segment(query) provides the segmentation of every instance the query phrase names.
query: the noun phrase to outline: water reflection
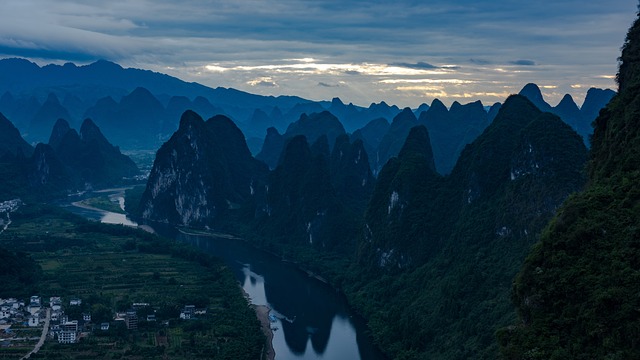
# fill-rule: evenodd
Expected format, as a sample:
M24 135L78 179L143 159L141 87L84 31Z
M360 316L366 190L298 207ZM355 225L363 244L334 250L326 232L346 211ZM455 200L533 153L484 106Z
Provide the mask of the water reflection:
M343 297L327 285L270 255L256 249L241 241L207 236L187 235L167 225L156 224L152 226L159 234L189 243L224 260L229 266L245 291L250 297L253 304L269 306L275 318L271 325L274 330L273 346L276 353L276 360L325 359L338 360L385 359L366 336L366 328L361 320L352 316ZM69 206L70 210L87 218L103 222L134 226L138 225L124 215L100 210Z
M276 354L276 359L381 359L382 357L363 334L364 326L350 317L350 313L343 298L330 287L272 256L256 250L241 241L179 234L178 238L203 250L222 258L227 262L254 304L269 306L276 318L272 325L274 332L273 344Z
M137 223L131 220L124 214L119 214L111 212L104 212L100 220L102 223L113 224L117 224L134 227L136 227L139 225Z

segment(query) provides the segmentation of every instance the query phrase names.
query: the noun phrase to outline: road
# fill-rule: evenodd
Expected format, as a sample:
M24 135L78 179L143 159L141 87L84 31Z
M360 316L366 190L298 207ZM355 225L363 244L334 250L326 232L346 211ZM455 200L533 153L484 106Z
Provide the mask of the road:
M50 320L51 310L52 309L48 308L46 310L46 316L44 325L41 336L38 342L35 346L33 350L28 353L28 354L21 358L21 360L26 359L27 359L33 354L38 352L44 343L46 339L48 333Z

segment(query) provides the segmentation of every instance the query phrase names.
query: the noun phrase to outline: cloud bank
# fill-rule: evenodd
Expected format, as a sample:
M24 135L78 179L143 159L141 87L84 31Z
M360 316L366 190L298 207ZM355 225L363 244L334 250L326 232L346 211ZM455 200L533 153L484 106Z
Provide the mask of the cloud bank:
M226 0L199 1L137 0L108 2L92 0L6 0L0 3L0 56L25 56L39 63L75 61L81 63L101 59L113 60L125 66L151 69L214 87L225 86L267 95L292 94L319 100L339 96L345 101L363 105L383 100L403 106L415 106L438 97L449 103L455 100L480 99L487 103L504 100L504 94L516 92L525 84L532 81L555 88L545 89L545 96L557 102L566 91L579 99L585 94L574 91L592 86L613 88L618 56L626 31L635 17L636 0L621 0L613 2L555 1L452 1L436 0L428 2L414 0L382 1Z

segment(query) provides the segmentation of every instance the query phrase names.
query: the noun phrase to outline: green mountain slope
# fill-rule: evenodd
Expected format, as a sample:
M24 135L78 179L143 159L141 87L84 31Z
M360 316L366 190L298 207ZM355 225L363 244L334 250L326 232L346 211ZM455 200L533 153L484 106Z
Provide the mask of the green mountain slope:
M623 48L618 76L619 92L596 119L589 165L589 182L585 191L568 199L548 226L526 260L514 284L513 297L520 319L516 325L502 329L498 334L503 356L508 359L640 359L639 326L640 320L640 234L638 225L640 221L640 129L638 122L640 111L640 20L636 20L629 32Z
M441 177L435 173L432 161L428 166L412 131L399 158L390 160L382 170L366 215L365 235L360 247L359 262L361 269L354 269L353 282L346 285L348 296L368 320L374 337L391 357L401 359L495 359L498 352L493 334L498 327L514 320L509 295L511 282L538 233L569 194L582 188L584 182L583 167L586 160L586 149L580 137L556 116L542 112L523 96L511 96L505 103L491 125L463 151L457 164L449 176Z

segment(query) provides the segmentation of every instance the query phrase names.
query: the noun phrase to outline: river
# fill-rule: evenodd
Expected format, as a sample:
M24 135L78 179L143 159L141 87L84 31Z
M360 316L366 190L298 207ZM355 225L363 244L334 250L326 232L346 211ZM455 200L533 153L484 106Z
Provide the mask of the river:
M268 306L271 310L271 327L274 333L273 344L277 360L299 360L328 359L332 360L385 359L372 343L363 321L350 310L343 296L328 285L308 275L304 272L272 255L256 249L244 241L206 235L191 235L172 229L163 229L153 227L160 233L188 243L206 252L223 259L231 269L245 291L249 295L252 304ZM138 225L124 215L80 206L66 205L68 210L94 220L110 223L119 223L130 226ZM122 193L113 193L113 201L121 201Z

